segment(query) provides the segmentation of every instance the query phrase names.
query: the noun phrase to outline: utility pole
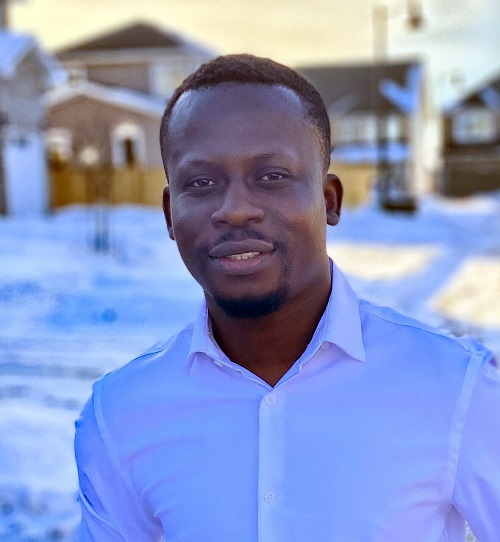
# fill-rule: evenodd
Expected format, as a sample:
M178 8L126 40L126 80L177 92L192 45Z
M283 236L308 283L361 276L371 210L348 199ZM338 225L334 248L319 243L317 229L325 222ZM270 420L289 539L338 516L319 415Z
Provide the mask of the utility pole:
M4 127L7 123L6 114L0 111L0 214L6 214L7 210L6 195L6 186L4 166ZM7 4L9 0L0 0L0 31L4 31L8 29L8 23Z
M9 0L0 0L0 30L6 30L9 28L8 9L8 4Z
M384 102L379 90L379 83L384 78L387 64L389 59L389 22L392 16L405 15L407 27L411 30L417 30L421 28L423 23L423 18L421 0L407 0L399 6L390 5L384 0L373 0L372 11L373 47L374 65L372 71L372 80L371 84L372 102L375 112L375 188L382 208L396 210L404 210L412 212L416 209L416 204L412 196L406 194L408 181L405 177L408 173L399 171L392 164L388 154L388 112L384 106ZM394 193L400 193L393 202Z

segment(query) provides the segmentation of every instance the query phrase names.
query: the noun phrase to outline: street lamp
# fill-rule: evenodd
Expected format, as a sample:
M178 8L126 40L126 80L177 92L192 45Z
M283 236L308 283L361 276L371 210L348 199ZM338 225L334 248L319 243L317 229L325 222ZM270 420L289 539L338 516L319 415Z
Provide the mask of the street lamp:
M379 199L380 204L384 209L412 212L416 210L416 203L415 198L408 190L407 172L403 172L403 179L399 178L402 174L394 168L388 155L387 142L387 115L379 91L379 83L383 80L388 56L388 26L390 17L396 17L404 14L406 18L406 23L411 30L416 30L421 28L423 24L422 6L420 0L408 0L403 4L396 5L389 7L385 2L375 0L372 6L374 68L372 72L372 100L375 113L375 186Z
M103 193L102 185L103 181L100 169L101 163L101 154L98 148L92 145L87 145L82 148L78 154L78 160L84 171L87 187L91 192L91 201L95 204L94 209L95 213L93 247L96 252L107 252L109 249L109 212L106 200L102 197Z

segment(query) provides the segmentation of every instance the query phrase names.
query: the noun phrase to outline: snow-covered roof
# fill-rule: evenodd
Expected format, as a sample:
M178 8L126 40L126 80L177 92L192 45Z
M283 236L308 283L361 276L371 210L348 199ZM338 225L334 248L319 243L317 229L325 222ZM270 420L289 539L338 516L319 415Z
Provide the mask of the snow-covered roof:
M36 41L32 36L4 31L0 31L0 78L6 79L10 79L14 74L18 65L27 54L34 50L41 63L45 68L49 77L50 82L55 83L61 81L61 69L55 60L41 51Z
M11 77L14 73L18 63L35 45L33 38L25 35L20 35L12 34L0 31L0 73L1 77L7 79Z
M444 109L445 114L450 114L460 110L466 107L475 106L486 107L495 111L500 111L500 75L496 73L496 76L476 87L468 93L447 105Z
M61 104L77 97L83 97L126 109L150 116L157 117L162 117L166 103L164 99L122 88L104 86L85 80L75 82L70 82L56 87L47 92L44 97L45 106L49 108Z
M396 111L408 116L417 112L424 87L423 82L423 65L417 60L380 66L372 64L345 64L303 67L299 67L298 71L316 87L326 104L329 114L334 115L342 115L350 112L369 111L380 108L386 111Z

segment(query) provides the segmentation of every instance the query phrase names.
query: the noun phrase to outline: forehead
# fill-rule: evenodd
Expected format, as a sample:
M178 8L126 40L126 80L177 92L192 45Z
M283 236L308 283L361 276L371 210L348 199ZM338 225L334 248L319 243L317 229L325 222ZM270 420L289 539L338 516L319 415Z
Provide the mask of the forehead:
M217 141L226 145L231 141L237 139L248 142L258 139L265 140L273 139L310 149L311 145L319 149L319 137L316 128L309 117L302 99L292 90L286 87L276 85L231 83L224 83L185 92L174 106L169 124L169 143L168 148L169 162L172 154L177 156L195 144L200 144L209 138L215 145Z
M306 110L300 97L292 90L284 86L276 85L239 83L223 83L216 85L188 91L181 95L173 110L170 125L175 131L176 125L190 120L193 116L197 118L231 112L234 114L238 112L244 112L250 110L271 112L275 114L294 115L302 119L307 118Z

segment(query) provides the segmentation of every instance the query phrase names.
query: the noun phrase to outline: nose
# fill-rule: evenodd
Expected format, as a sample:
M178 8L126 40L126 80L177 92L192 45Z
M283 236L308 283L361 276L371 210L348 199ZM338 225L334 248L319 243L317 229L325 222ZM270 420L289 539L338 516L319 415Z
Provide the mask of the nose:
M250 223L256 223L261 221L264 216L264 212L262 208L252 195L250 189L242 182L229 182L221 198L220 206L212 213L212 221L216 226L226 224L233 226L244 226Z

